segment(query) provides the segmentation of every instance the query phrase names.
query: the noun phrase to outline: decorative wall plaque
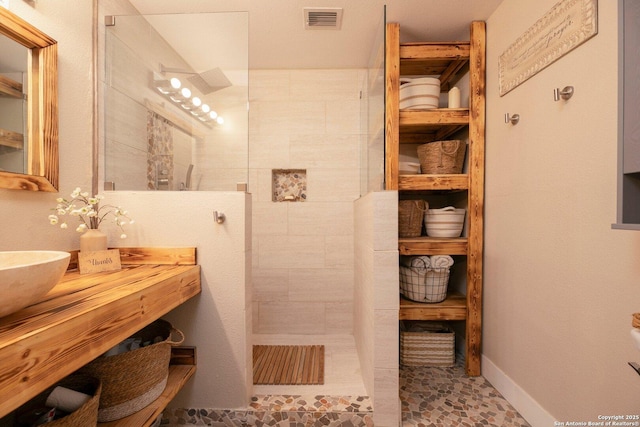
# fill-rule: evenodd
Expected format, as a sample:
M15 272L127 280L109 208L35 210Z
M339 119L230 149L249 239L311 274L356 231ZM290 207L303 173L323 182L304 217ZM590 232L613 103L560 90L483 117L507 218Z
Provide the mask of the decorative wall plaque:
M597 34L597 0L561 0L549 11L504 51L499 58L499 86L500 96L504 95L592 37Z

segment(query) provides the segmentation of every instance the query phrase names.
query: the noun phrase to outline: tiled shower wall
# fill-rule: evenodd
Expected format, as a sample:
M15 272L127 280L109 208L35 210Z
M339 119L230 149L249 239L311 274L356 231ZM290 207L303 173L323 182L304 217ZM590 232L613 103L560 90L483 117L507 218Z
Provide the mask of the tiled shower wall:
M253 198L253 332L268 334L338 334L353 332L354 254L353 234L354 203L359 196L360 90L366 70L255 70L250 72L249 188ZM272 169L305 169L307 176L307 197L305 202L272 202Z

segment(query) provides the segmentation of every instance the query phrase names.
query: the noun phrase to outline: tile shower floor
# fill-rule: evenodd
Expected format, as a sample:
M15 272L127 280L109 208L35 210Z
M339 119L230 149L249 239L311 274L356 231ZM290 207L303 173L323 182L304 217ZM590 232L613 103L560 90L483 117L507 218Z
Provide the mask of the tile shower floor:
M301 385L297 386L285 385L254 385L254 395L283 395L287 394L312 395L366 396L366 392L363 381L354 338L352 335L278 335L258 334L253 336L253 345L325 345L325 385Z
M178 409L164 414L162 426L195 425L222 426L245 426L306 427L321 426L338 427L373 426L371 401L366 395L353 336L346 335L320 336L298 335L254 335L254 344L306 345L325 344L325 384L294 386L260 385L254 386L254 396L249 407L245 410ZM470 426L530 427L529 425L505 399L482 377L467 377L464 372L463 362L451 368L400 367L400 396L402 404L402 426L437 427Z

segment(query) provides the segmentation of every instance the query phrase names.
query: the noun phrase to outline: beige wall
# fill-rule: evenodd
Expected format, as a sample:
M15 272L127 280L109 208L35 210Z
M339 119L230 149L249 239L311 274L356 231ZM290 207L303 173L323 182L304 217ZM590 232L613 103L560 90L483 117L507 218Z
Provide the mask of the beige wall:
M251 308L250 264L251 256L251 197L244 192L132 192L118 191L105 193L105 202L126 208L137 223L127 228L128 239L119 240L117 230L109 230L109 246L149 246L166 247L179 246L197 247L197 262L201 267L202 293L163 317L185 333L185 345L197 346L198 372L171 403L173 408L246 408L252 395ZM213 210L225 213L226 217L224 224L217 224L213 219Z
M505 0L488 21L487 62L487 112L484 343L483 356L532 399L518 407L525 417L534 413L535 401L554 419L561 421L597 421L598 415L637 414L640 400L640 378L626 363L640 359L640 354L632 348L630 338L630 315L640 309L640 233L633 231L611 230L616 217L617 115L617 1L599 1L599 34L503 97L498 94L498 56L525 30L554 6L556 0L529 1ZM552 90L573 84L576 94L567 102L554 102ZM519 113L521 118L517 127L504 124L503 113Z
M90 190L91 185L92 97L91 51L92 31L92 2L84 0L57 1L53 0L38 0L33 6L21 1L9 1L9 10L31 23L58 41L59 107L60 193L66 196L77 186ZM50 249L63 250L77 249L79 245L77 233L73 229L62 230L49 224L47 218L59 194L31 192L12 190L0 190L0 250Z
M371 192L355 202L354 224L355 236L354 243L355 249L354 336L358 351L363 379L367 392L373 401L375 426L396 426L400 413L398 394L399 386L398 361L398 342L399 338L398 325L399 295L397 290L398 274L397 224L397 191Z
M353 201L359 197L359 164L360 110L359 93L365 70L257 70L250 72L250 191L253 195L254 283L254 333L313 334L350 334L353 330ZM272 169L307 169L307 202L272 202Z

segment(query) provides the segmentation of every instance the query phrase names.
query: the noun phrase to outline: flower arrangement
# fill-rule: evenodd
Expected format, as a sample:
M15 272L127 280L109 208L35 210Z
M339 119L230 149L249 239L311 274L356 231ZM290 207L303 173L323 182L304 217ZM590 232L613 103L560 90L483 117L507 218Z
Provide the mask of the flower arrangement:
M98 195L90 197L88 192L83 192L78 186L71 194L71 199L59 198L56 199L57 205L53 210L57 213L49 215L48 219L51 225L55 225L60 224L60 228L67 229L68 225L66 221L61 222L59 217L68 215L69 216L77 217L80 223L76 229L77 232L82 233L90 229L99 229L101 223L109 217L113 217L113 221L120 229L122 233L119 238L127 238L123 226L127 224L132 224L135 222L128 216L128 212L119 207L108 205L99 206L99 204L103 197Z

